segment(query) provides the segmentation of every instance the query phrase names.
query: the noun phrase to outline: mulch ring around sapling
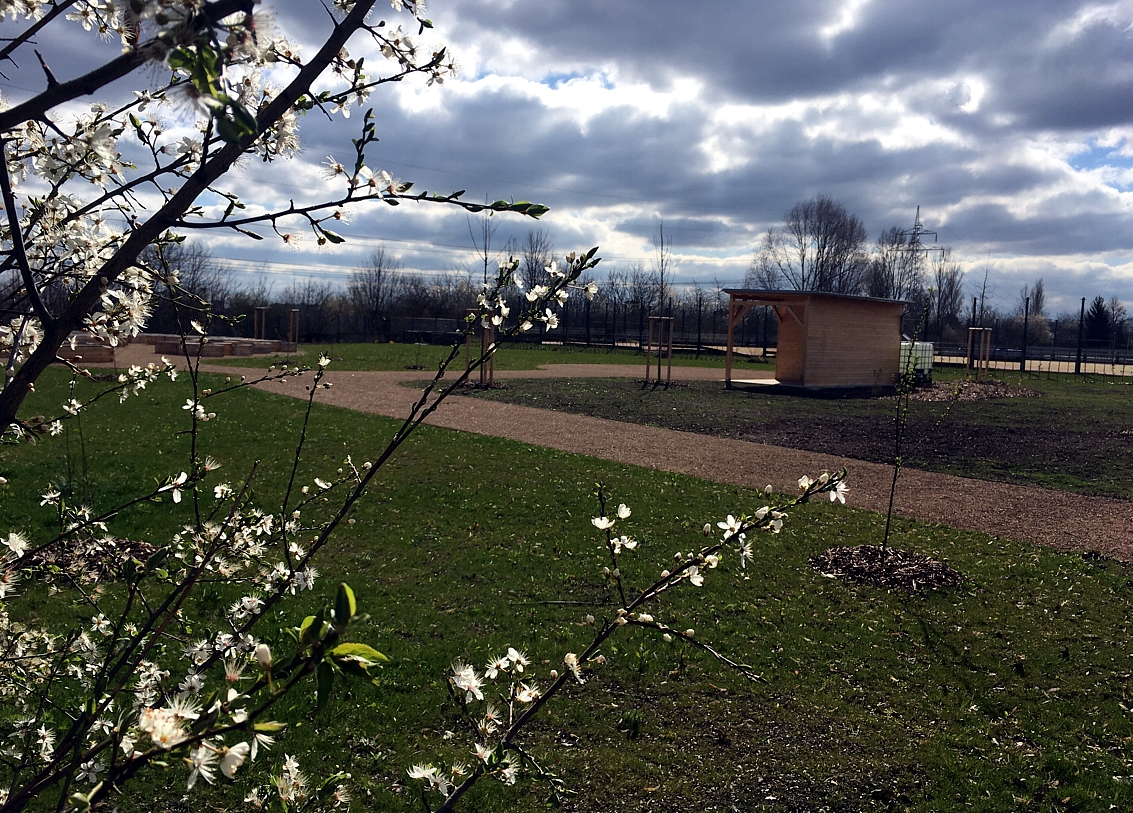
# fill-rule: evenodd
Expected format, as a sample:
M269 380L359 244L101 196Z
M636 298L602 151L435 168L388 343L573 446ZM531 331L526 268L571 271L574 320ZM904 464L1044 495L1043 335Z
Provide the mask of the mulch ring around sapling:
M875 545L862 545L855 547L837 547L831 548L809 559L809 564L824 576L911 592L922 590L946 589L959 587L963 580L962 575L939 560L914 552L891 548L884 549Z
M461 389L466 390L503 390L510 389L506 383L491 381L493 382L481 383L478 381L467 380L460 384Z
M145 563L157 552L158 548L150 543L125 539L106 538L102 539L64 539L59 543L30 553L18 561L20 567L25 570L36 569L66 573L79 584L120 577L127 560L132 559Z
M978 401L1002 398L1039 397L1041 393L1019 386L1011 385L999 380L990 379L985 381L976 381L938 382L928 386L915 388L910 395L911 400L929 402L968 401Z

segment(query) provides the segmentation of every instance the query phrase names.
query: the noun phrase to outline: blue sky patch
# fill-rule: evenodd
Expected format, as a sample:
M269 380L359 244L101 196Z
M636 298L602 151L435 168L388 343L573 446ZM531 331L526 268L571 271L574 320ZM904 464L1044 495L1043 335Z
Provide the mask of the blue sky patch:
M1091 170L1105 167L1126 168L1133 167L1133 156L1120 154L1118 147L1102 147L1098 146L1095 139L1087 141L1088 148L1073 155L1068 160L1069 165L1077 171Z
M574 79L580 79L597 78L603 88L610 89L612 86L604 72L596 74L577 72L566 72L564 73L551 73L544 76L540 83L545 85L553 89L557 89Z

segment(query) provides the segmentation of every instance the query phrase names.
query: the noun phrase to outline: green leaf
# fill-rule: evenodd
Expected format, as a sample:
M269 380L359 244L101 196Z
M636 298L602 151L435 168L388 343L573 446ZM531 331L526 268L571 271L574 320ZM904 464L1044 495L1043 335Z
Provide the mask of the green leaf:
M365 644L355 643L347 643L339 646L330 652L330 656L335 665L347 673L359 677L370 677L368 669L388 660L383 654Z
M345 583L340 583L337 590L335 609L335 619L338 626L343 627L347 625L354 616L356 612L356 602L354 594L351 588Z
M230 106L233 118L238 126L246 135L255 135L257 128L257 124L256 120L244 106L238 102L233 101Z
M213 49L207 45L203 45L198 48L198 63L201 68L206 71L210 79L219 75L218 64L220 60L219 54Z
M263 722L254 723L253 730L255 731L270 734L278 733L286 729L286 724L273 721L267 721Z
M227 143L232 144L239 142L242 136L239 130L231 120L223 117L216 118L218 135Z
M202 93L197 100L215 116L219 116L223 113L227 106L226 102L218 96Z
M299 644L304 647L309 645L316 641L322 630L324 610L321 609L317 615L309 616L304 619L299 628Z
M326 229L321 229L321 233L325 236L328 241L334 244L340 244L345 242L346 239Z
M317 672L317 707L320 711L325 709L328 703L333 684L333 668L330 663L325 661L320 663Z
M167 54L166 61L169 67L174 70L180 69L189 70L195 64L196 60L195 54L187 48L183 47L179 47L171 51Z
M389 659L383 654L366 644L362 643L343 643L331 650L331 654L335 656L351 656L368 660L374 662L388 662Z
M164 564L169 554L169 547L163 547L156 550L146 561L144 567L146 572L152 571Z

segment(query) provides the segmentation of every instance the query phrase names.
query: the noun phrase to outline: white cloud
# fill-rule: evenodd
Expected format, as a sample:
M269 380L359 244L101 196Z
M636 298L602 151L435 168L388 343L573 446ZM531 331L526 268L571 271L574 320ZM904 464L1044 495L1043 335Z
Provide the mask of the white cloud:
M1122 0L1122 2L1103 4L1085 4L1053 26L1045 38L1045 47L1056 50L1063 48L1077 40L1092 28L1104 26L1112 27L1122 31L1127 31L1133 28L1133 2Z
M833 22L823 26L819 30L819 37L825 44L830 45L833 40L843 33L853 30L859 25L864 7L868 5L871 0L844 0L837 19Z

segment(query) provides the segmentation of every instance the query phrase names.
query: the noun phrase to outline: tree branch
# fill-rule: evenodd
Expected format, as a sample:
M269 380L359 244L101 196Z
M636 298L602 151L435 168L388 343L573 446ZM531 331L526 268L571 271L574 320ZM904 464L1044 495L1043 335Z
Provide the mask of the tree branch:
M283 116L322 74L338 55L353 33L363 27L366 16L377 0L359 0L348 15L333 30L318 52L288 85L259 114L255 133L246 136L235 144L228 144L202 165L166 203L146 221L138 225L123 244L103 266L98 275L85 285L62 314L49 325L44 325L44 337L39 347L21 367L0 394L0 427L14 422L19 408L37 379L53 360L63 340L96 307L104 289L135 263L139 254L164 231L174 225L180 217L209 186L230 169L254 142ZM222 16L244 7L246 0L220 0L207 8L212 16ZM0 113L0 133L3 129L4 116Z
M55 18L67 11L77 0L63 0L62 2L58 2L41 18L34 23L25 31L0 50L0 61L11 60L10 56L17 48L26 43Z
M12 243L12 254L18 265L33 309L46 330L51 326L53 318L43 302L35 282L28 260L19 221L15 198L13 194L7 164L6 139L0 134L0 191L2 195Z
M47 112L53 108L81 96L88 95L109 84L127 75L142 65L152 60L151 51L160 44L152 40L119 56L102 66L74 79L51 86L28 101L0 112L0 133L7 132L28 120L42 120ZM206 24L213 24L225 17L240 11L251 12L252 0L217 0L203 7L200 13L201 20Z

